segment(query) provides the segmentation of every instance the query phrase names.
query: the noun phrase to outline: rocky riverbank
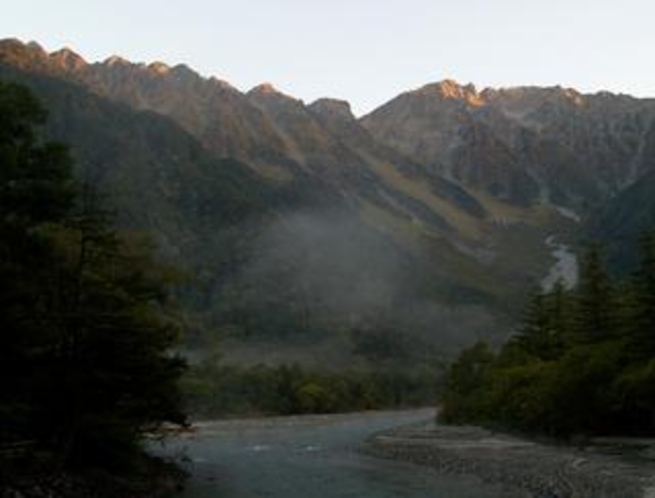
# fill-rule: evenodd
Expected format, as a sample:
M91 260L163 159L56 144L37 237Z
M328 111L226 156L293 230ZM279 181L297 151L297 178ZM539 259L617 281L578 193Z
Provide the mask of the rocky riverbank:
M7 482L0 482L0 498L169 498L179 493L185 481L186 473L175 463L158 458L144 456L138 463L138 470L132 472L112 473L98 469L86 469L73 472L63 472L55 474L15 476Z
M405 427L377 434L366 442L363 449L366 453L381 457L411 462L431 467L442 473L476 476L487 482L499 484L523 496L544 498L548 497L639 498L655 498L655 461L652 448L646 442L629 440L599 442L582 447L556 446L529 441L475 427L449 427L430 423L419 426Z

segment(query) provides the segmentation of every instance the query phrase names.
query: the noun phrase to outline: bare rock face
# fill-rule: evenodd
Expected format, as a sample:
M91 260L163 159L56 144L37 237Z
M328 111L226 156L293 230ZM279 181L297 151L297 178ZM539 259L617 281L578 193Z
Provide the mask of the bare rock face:
M114 60L92 65L77 75L80 81L97 93L139 109L152 111L172 118L200 140L211 151L221 156L238 158L254 166L265 168L269 165L269 159L281 155L284 145L268 120L259 110L250 104L245 96L226 82L213 78L204 78L187 66L180 63L172 67L159 62L147 65L129 63Z
M113 56L100 63L89 64L72 51L65 49L49 54L37 45L27 45L17 40L0 41L0 61L21 68L66 79L82 85L100 96L128 104L135 109L153 111L173 119L198 138L210 150L220 156L236 158L247 162L255 167L265 168L278 157L284 157L284 143L276 133L265 115L248 101L245 96L226 82L213 78L205 79L183 63L172 67L159 62L149 64L133 63L118 56Z
M574 90L560 87L541 88L531 87L478 91L471 85L461 86L449 79L401 95L362 119L362 123L376 139L389 144L428 167L441 167L443 173L467 186L483 190L499 198L516 203L552 202L577 207L601 202L622 189L647 169L643 153L646 130L655 117L655 102L607 93L584 95Z
M264 82L256 86L249 91L247 95L254 97L272 96L283 97L288 97L276 88L272 83L268 82ZM293 100L297 100L290 97Z
M112 55L102 62L104 65L110 67L128 67L132 65L129 61L117 55Z
M352 112L350 104L346 101L342 100L326 98L322 98L312 103L309 108L312 112L335 124L340 124L352 122L356 119Z
M416 95L433 96L435 95L444 100L451 100L465 102L472 106L479 106L484 104L484 102L473 84L461 85L455 81L450 79L446 79L436 83L426 85L413 93Z
M279 91L270 84L263 84L251 90L247 95L251 103L257 107L269 117L279 135L284 138L288 153L295 161L312 174L342 190L346 190L357 195L366 182L375 180L368 170L365 161L318 119L311 109L302 102Z
M114 55L101 63L90 64L68 48L48 54L40 45L12 39L0 42L0 62L74 81L99 95L144 110L153 111L174 119L217 155L241 159L263 175L288 180L301 175L317 175L342 187L347 178L371 181L386 163L397 170L421 172L435 181L456 184L473 192L481 191L503 201L522 206L546 202L581 209L604 202L652 170L648 131L655 120L655 102L607 93L584 95L572 89L528 87L481 90L446 79L402 94L358 121L354 117L347 102L333 99L320 99L309 106L265 83L244 94L220 79L203 77L184 64L172 66L159 62L136 64Z
M22 69L29 68L37 69L42 71L47 69L49 62L49 55L37 42L30 42L26 44L19 40L11 38L9 39L0 40L0 61Z
M478 109L485 103L472 85L462 87L447 79L440 83L427 85L417 90L403 94L359 121L378 141L386 143L422 164L436 175L443 175L451 180L475 189L480 189L508 202L526 204L535 196L538 189L535 181L512 154L508 147L485 122L475 118Z
M87 62L78 54L67 48L65 48L50 54L50 59L52 63L58 66L65 71L74 71L79 70L87 66Z
M360 120L355 119L347 102L334 99L320 99L309 106L265 83L243 94L228 83L215 78L204 78L183 63L172 67L161 62L135 64L116 55L93 65L68 48L48 53L36 43L25 44L17 40L0 41L0 62L71 80L101 96L125 103L137 109L153 111L174 119L217 155L240 159L265 176L287 181L299 175L313 175L342 186L351 180L372 182L386 163L405 173L420 171L434 182L457 184L473 192L480 191L511 204L523 206L546 202L581 209L601 203L618 193L651 170L647 132L655 119L655 102L606 93L584 95L572 89L528 87L478 90L472 84L462 85L452 80L443 80L400 95Z

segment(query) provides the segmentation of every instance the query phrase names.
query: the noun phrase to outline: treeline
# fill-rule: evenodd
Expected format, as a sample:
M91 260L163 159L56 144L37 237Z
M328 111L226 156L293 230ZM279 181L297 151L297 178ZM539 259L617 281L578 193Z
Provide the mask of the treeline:
M47 115L26 87L0 82L0 495L2 480L20 480L22 476L56 474L76 468L130 468L140 453L139 443L145 432L165 422L185 422L176 385L184 364L168 352L178 337L177 327L165 316L168 272L151 261L148 246L144 241L113 229L90 187L80 187L71 176L72 161L66 146L44 141L39 130Z
M413 372L399 369L386 371L356 370L341 372L325 372L308 370L296 364L277 366L259 365L247 368L225 365L213 360L209 360L191 368L183 384L188 411L201 418L253 415L279 415L321 413L332 413L413 406L423 406L433 404L436 394L437 376L435 372L423 370Z
M448 423L472 423L496 426L558 437L569 437L574 435L613 434L655 435L655 235L649 234L641 239L641 263L629 279L620 282L606 273L598 248L590 249L582 262L580 282L574 290L567 291L559 284L552 292L536 294L528 304L522 326L497 354L481 342L462 353L448 371L440 419Z

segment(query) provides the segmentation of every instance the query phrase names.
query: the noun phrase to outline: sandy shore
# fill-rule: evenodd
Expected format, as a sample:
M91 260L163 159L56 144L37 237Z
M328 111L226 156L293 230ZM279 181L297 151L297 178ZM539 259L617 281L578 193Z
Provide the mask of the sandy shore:
M400 428L378 434L368 440L363 447L364 452L381 457L411 462L431 467L442 473L478 476L485 481L499 484L520 493L526 497L655 498L655 449L643 441L613 440L580 448L542 444L474 427L454 427L426 424L424 425Z

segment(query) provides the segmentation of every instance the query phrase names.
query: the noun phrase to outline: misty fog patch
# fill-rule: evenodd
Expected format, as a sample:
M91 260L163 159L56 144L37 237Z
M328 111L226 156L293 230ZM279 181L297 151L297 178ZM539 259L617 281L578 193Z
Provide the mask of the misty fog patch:
M297 212L284 215L262 228L249 246L247 263L227 286L230 293L240 296L228 315L242 336L260 340L303 343L337 340L350 342L352 351L368 359L379 359L386 356L400 360L409 360L421 355L441 354L480 338L486 338L499 330L495 319L483 306L448 306L431 297L428 288L439 284L437 270L424 259L399 247L391 237L368 226L356 214L347 211L326 210Z

